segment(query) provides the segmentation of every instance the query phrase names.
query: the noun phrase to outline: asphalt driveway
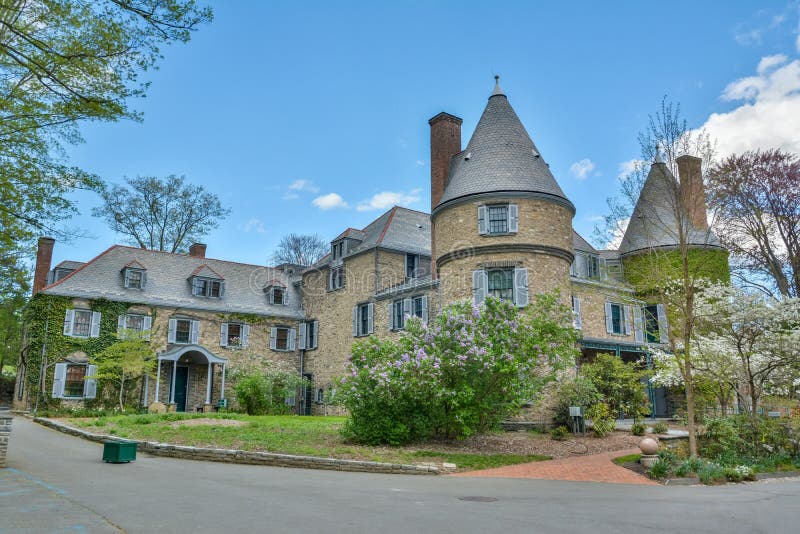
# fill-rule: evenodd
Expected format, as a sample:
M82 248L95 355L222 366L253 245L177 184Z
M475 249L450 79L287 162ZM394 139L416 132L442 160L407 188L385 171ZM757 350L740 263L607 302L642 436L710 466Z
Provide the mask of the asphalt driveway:
M135 463L114 465L101 462L102 446L54 431L16 417L9 447L8 469L0 470L0 533L36 532L313 532L336 533L378 532L382 534L418 532L678 532L709 533L796 532L800 508L800 480L785 480L715 487L673 487L520 479L384 475L208 463L140 455Z

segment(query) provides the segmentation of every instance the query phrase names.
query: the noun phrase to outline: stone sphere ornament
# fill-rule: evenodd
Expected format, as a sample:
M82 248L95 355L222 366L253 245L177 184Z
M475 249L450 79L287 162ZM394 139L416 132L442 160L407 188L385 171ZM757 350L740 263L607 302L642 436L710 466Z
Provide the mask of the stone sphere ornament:
M652 455L657 454L659 446L657 441L650 437L646 437L640 441L638 445L643 454L648 455Z

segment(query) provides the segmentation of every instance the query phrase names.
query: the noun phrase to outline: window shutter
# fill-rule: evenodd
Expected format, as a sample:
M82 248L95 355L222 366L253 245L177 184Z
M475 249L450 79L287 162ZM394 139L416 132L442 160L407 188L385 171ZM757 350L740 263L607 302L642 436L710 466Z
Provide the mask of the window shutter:
M636 342L644 342L644 336L642 307L638 305L633 307L634 334L634 338Z
M478 230L480 235L484 235L487 234L487 230L486 217L487 210L486 206L478 206Z
M517 307L522 307L527 306L529 301L528 286L528 272L527 268L515 268L514 273L514 301Z
M479 305L485 300L487 285L488 287L488 278L486 272L483 270L475 270L473 273L473 284L474 304Z
M176 333L176 329L177 319L171 318L168 322L168 343L175 343Z
M99 337L100 330L101 312L92 312L90 337L94 338Z
M318 346L319 328L319 324L316 320L311 323L313 330L313 342L311 347L309 348L316 349Z
M422 297L422 321L427 324L428 320L428 296L426 295Z
M143 339L149 342L152 328L152 316L145 316L143 319Z
M220 284L220 288L219 292L220 298L224 296L225 292L225 281L221 281Z
M274 304L274 287L271 287L269 291L269 304Z
M47 273L47 277L46 284L47 286L51 285L54 281L54 271L52 270Z
M388 324L390 332L396 328L396 326L394 323L394 302L390 301L388 305Z
M287 287L283 289L283 305L288 305L289 297L289 290L288 285Z
M117 332L117 336L121 338L124 336L125 322L125 315L119 315L118 317Z
M144 290L146 286L147 280L147 273L146 271L142 271L141 276L141 289Z
M292 351L296 350L296 335L297 333L295 329L289 329L288 332L288 350Z
M220 346L225 347L229 344L227 343L228 333L228 323L223 323L221 324L220 333Z
M574 328L578 329L582 329L581 306L580 298L576 296L572 296L572 304L574 317L573 324Z
M73 331L74 313L74 309L67 309L65 316L63 334L67 336L72 336Z
M405 326L405 322L406 318L413 315L413 302L411 298L403 300L403 326Z
M570 271L569 271L571 276L577 276L577 265L576 267L578 256L574 256L573 261L570 266Z
M52 392L52 398L63 398L64 387L65 383L67 363L56 363L54 371L54 378Z
M666 343L668 340L668 320L666 312L665 304L657 304L658 327L659 329L659 343Z
M605 309L606 323L607 333L612 334L613 332L613 321L612 306L610 302L605 302Z
M629 304L621 307L623 314L623 331L625 335L630 335L631 331L631 327L630 323L632 320L632 308Z
M247 347L249 339L249 332L250 326L246 324L241 326L241 333L240 346L243 347Z
M270 349L272 350L276 350L277 344L277 327L271 327L270 332Z
M190 343L193 344L197 344L199 339L199 334L200 324L198 320L191 320Z
M353 309L353 336L356 337L359 335L359 327L358 314L359 308L357 304Z
M125 288L129 288L130 285L131 271L129 268L125 268L123 272L123 276L124 280L123 279L123 284Z
M96 377L97 373L97 365L88 365L87 368L86 377L84 383L84 398L89 399L93 399L96 397L97 383L97 379L91 377Z
M374 303L368 303L367 308L368 306L368 334L374 334Z
M300 323L298 328L299 332L298 345L298 349L302 350L306 350L306 344L308 324L303 322L304 323Z
M514 204L508 204L508 231L511 233L518 233L518 205Z

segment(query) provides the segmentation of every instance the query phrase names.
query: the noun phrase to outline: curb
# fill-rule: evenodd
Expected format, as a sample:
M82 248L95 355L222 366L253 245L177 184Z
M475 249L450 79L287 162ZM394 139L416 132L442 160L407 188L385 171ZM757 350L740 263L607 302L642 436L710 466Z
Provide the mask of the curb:
M136 442L138 451L149 455L194 460L269 466L343 471L414 475L440 475L440 467L429 465L392 464L387 463L329 458L237 450L194 447L155 442L132 440L108 435L91 433L50 419L34 417L32 421L63 433L100 443L107 441Z

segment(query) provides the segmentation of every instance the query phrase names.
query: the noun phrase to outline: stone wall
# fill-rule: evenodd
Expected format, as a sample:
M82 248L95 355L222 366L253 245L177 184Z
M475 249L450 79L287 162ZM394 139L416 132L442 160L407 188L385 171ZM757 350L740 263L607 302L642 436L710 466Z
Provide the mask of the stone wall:
M583 338L602 339L612 342L634 342L633 317L629 318L628 325L630 334L626 335L609 334L606 328L605 305L606 301L628 305L633 303L633 297L632 293L621 288L617 288L612 285L588 281L582 282L577 282L573 280L571 284L571 294L580 298L581 312L582 334Z
M11 433L12 421L10 414L4 414L0 413L0 468L6 467L6 457Z

